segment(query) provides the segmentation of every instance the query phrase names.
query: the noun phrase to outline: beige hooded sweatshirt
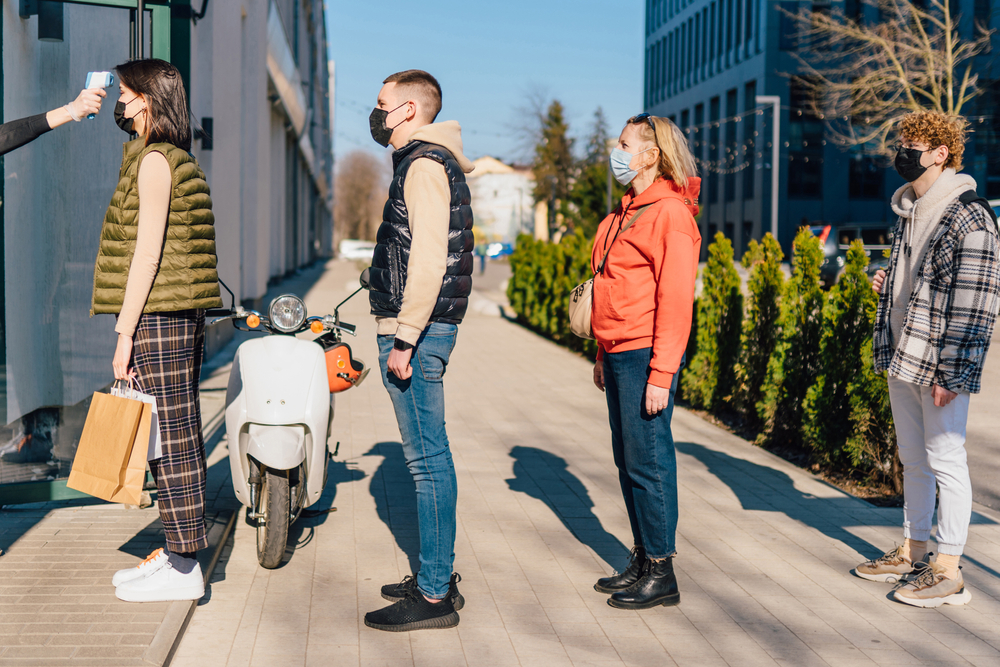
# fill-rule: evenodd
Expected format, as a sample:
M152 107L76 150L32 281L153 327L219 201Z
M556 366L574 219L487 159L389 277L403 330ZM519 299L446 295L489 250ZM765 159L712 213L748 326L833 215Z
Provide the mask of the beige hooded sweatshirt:
M404 197L412 239L407 269L407 276L400 313L396 318L377 317L377 334L396 337L414 346L429 321L438 298L447 266L451 195L449 182L443 165L429 158L419 158L410 165L404 184ZM423 126L411 135L410 141L421 141L442 146L452 153L465 173L470 173L475 166L464 156L460 124L454 120Z
M892 286L893 306L890 313L890 329L894 347L898 344L900 335L918 274L922 267L936 228L946 208L966 190L976 190L976 182L971 176L956 173L954 169L949 168L944 170L928 191L921 197L917 199L911 183L907 183L895 192L891 201L892 210L902 219L904 239L902 246L902 256L898 258Z

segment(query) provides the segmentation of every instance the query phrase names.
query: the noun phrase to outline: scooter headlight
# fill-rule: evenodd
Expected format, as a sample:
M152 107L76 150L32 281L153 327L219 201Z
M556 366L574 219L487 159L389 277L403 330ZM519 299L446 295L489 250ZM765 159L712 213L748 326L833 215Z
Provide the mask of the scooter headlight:
M300 328L306 319L306 309L302 300L296 296L288 294L280 296L273 300L269 307L269 320L273 327L284 333L290 333Z

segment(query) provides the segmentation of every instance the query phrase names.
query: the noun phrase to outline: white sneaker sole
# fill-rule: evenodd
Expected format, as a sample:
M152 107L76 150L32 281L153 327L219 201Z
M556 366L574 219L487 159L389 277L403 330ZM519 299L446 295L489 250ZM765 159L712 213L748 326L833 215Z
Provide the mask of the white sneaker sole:
M127 586L119 586L115 592L117 598L124 601L131 602L187 601L201 599L205 593L204 586L196 587L192 586L165 590L148 591L131 589Z
M972 599L971 592L966 588L959 592L945 597L922 599L912 598L901 596L897 590L893 595L894 599L902 603L922 608L937 608L946 604L951 605L964 605L969 603Z
M862 573L856 567L852 572L856 576L863 579L875 582L886 583L897 583L905 579L911 573L902 574L892 573L875 575Z

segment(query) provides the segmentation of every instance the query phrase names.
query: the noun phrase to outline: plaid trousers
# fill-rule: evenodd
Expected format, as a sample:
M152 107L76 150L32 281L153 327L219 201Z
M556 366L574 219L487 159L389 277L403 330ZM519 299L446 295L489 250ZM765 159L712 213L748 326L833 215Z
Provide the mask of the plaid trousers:
M205 332L205 314L203 310L187 310L165 313L148 313L141 316L134 336L133 363L139 386L143 392L155 397L157 402L163 457L149 463L158 491L158 505L168 550L177 553L189 553L208 547L204 517L206 500L206 465L199 397L200 373L204 354Z

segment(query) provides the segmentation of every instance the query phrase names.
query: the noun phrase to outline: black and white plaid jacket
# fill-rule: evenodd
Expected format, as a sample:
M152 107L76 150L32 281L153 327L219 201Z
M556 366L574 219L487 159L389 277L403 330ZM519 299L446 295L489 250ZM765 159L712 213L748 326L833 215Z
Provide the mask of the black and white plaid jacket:
M938 224L914 286L898 342L894 348L890 327L894 273L903 250L904 222L902 218L897 222L887 274L878 304L874 330L873 351L875 370L921 386L938 385L953 392L976 393L980 391L982 371L1000 304L1000 246L995 225L980 204L965 205L956 198L946 209Z

